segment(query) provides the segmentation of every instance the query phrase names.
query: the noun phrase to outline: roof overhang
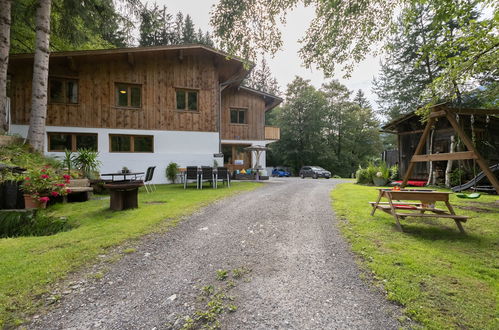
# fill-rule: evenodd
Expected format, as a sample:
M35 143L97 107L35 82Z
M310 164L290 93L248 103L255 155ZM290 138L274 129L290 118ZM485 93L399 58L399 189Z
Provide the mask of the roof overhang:
M240 86L239 89L246 91L250 93L256 94L264 98L265 104L265 111L269 111L274 108L282 102L283 100L282 98L272 94L257 90L256 89L245 86Z
M72 61L79 58L88 57L107 57L116 56L121 54L129 59L135 55L150 53L166 53L176 55L182 60L183 56L210 54L214 57L215 64L220 72L220 83L231 82L240 83L255 64L211 47L205 45L195 44L183 44L181 45L169 45L144 47L122 48L83 50L52 52L50 54L50 59L68 59ZM34 57L34 53L22 53L18 54L10 54L9 61L13 64L19 61L27 60L32 61Z

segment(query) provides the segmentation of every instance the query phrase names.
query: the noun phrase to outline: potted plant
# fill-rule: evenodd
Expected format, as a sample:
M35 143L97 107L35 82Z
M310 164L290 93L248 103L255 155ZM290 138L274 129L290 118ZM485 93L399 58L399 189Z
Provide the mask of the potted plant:
M8 168L6 168L1 171L0 200L0 208L11 209L15 209L19 207L19 197L18 199L20 193L19 182L22 181L22 176Z
M384 186L388 183L390 176L390 170L386 164L387 163L382 162L377 168L377 171L375 175L374 174L372 179L375 186Z
M167 179L173 183L175 183L175 182L179 169L178 163L170 162L167 167L166 170L166 175Z
M75 166L85 177L89 179L93 179L94 172L97 172L101 164L101 163L98 159L99 152L89 149L82 148L77 150L78 155L74 157L73 162ZM127 171L122 173L128 173Z
M123 168L122 166L122 171L120 171L124 174L130 173L130 171L125 165Z
M24 194L25 208L45 208L47 203L51 198L65 195L70 192L67 186L70 182L70 176L66 174L62 176L56 173L56 172L50 165L46 165L41 168L33 168L27 172L23 182L22 187Z

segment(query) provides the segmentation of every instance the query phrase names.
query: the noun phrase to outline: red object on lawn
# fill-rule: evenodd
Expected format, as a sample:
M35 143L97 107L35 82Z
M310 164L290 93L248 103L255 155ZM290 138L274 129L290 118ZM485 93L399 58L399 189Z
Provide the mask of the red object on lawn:
M412 186L421 187L426 186L427 181L426 181L411 180L407 182L407 186ZM394 181L395 183L402 184L403 181Z

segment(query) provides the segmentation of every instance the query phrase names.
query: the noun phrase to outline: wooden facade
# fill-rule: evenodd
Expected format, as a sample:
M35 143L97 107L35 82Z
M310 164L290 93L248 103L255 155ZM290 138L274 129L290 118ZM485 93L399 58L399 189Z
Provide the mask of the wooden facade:
M76 81L78 85L77 103L64 102L60 103L49 102L47 112L47 126L184 131L215 132L219 131L219 103L222 99L221 121L222 139L240 139L265 140L264 122L265 112L269 107L268 97L237 86L248 72L240 60L227 58L214 51L200 46L183 48L167 47L139 48L120 50L55 53L51 55L49 69L49 79L63 79ZM12 124L29 125L31 95L32 63L32 54L11 55L9 69ZM141 93L141 107L124 107L117 104L116 85L140 87ZM197 91L197 111L176 109L176 90ZM232 125L228 113L230 106L248 110L247 123L242 125ZM233 82L221 93L220 85L227 81ZM274 97L272 101L281 99Z

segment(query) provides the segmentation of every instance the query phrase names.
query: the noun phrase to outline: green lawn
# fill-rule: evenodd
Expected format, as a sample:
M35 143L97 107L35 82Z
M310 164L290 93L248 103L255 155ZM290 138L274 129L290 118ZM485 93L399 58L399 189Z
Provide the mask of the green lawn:
M109 248L157 230L163 230L173 226L178 222L181 216L187 215L215 200L243 191L254 189L259 185L255 183L235 183L229 188L195 190L193 188L185 190L179 185L158 186L158 191L150 194L141 191L139 198L139 209L115 212L109 210L109 199L91 201L83 203L57 204L47 210L50 215L69 217L70 221L78 224L78 228L51 236L37 237L25 237L0 239L0 329L7 325L19 324L24 314L34 312L40 303L39 296L47 291L54 282L63 278L68 274L96 261L98 255L104 253Z
M384 212L376 211L375 217L371 217L369 201L375 201L378 194L376 188L344 183L332 192L333 206L340 219L341 230L351 243L354 252L359 255L362 264L373 276L376 282L383 285L388 294L388 298L403 305L406 316L429 328L465 328L498 329L499 256L499 196L483 195L480 199L466 200L450 197L456 213L474 217L464 224L467 235L460 234L453 220L429 218L425 220L410 218L401 221L405 232L401 233L395 230L395 220Z

